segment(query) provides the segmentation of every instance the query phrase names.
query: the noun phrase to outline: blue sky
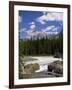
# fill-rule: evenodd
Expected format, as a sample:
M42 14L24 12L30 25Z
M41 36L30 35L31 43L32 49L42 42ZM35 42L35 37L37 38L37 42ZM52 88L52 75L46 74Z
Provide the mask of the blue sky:
M38 11L19 11L19 14L18 18L19 16L18 20L19 22L18 21L19 25L20 38L22 39L26 38L30 39L30 38L38 35L42 35L43 37L53 34L58 34L62 29L63 31L63 13L61 12L52 12Z

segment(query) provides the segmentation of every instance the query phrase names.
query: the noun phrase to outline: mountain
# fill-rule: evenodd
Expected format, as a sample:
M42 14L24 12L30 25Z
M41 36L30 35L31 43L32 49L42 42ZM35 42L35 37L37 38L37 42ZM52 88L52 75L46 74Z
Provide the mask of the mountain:
M59 31L61 32L32 32L32 34L30 36L28 35L27 34L24 40L29 40L30 39L34 40L44 38L52 39L53 38L58 38L63 36L63 30Z

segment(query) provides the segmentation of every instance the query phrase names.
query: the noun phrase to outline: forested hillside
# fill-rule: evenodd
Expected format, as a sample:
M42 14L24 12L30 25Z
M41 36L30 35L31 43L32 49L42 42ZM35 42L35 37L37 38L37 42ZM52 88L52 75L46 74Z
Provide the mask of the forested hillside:
M22 55L29 55L27 56L32 55L54 55L56 51L57 52L58 52L62 54L63 52L63 33L62 30L59 34L53 37L48 38L48 37L43 38L39 39L37 36L37 39L33 39L33 38L26 40L19 40L19 54Z

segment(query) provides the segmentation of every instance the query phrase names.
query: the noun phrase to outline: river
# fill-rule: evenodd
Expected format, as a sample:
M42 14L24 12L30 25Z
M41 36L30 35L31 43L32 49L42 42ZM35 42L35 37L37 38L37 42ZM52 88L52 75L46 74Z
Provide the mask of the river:
M56 60L62 61L62 58L55 58L52 56L24 56L24 60L25 64L24 62L25 65L37 63L39 64L39 70L35 71L38 72L47 71L48 69L48 64L53 63L51 62L58 61Z

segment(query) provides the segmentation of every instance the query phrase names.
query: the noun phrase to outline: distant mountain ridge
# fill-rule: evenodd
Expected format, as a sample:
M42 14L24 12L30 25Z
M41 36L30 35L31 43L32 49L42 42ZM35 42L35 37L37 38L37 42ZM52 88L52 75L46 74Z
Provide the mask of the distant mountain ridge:
M63 30L59 31L61 32L57 32L51 33L41 32L37 34L32 35L29 39L26 35L26 38L23 40L29 40L30 39L35 40L45 38L51 39L54 38L58 38L59 36L63 36Z

